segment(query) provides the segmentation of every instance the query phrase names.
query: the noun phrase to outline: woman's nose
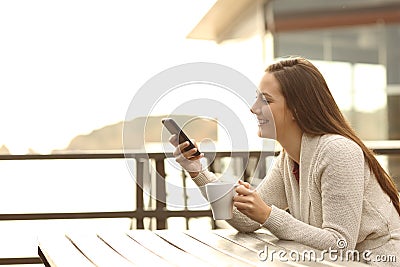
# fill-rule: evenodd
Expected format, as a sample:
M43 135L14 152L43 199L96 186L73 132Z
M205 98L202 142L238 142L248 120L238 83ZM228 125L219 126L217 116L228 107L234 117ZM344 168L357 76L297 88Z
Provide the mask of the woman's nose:
M257 114L258 108L256 104L258 103L256 101L250 109L251 113L256 114Z

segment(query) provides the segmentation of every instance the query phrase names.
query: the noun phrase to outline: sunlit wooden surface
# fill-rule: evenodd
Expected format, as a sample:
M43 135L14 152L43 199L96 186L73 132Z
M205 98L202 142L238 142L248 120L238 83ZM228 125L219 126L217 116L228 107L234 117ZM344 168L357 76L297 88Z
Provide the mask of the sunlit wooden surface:
M299 260L293 260L289 254L292 250L300 253L311 250L311 248L291 241L284 241L278 239L266 231L260 231L253 233L239 233L233 229L221 229L200 231L190 230L183 231L169 230L132 230L127 232L89 233L69 233L64 235L40 237L38 248L39 255L46 266L175 266L367 266L362 263L345 261L335 262L328 259L322 261L318 259L319 251L315 251L317 256L313 259ZM282 255L277 253L285 253L286 259Z

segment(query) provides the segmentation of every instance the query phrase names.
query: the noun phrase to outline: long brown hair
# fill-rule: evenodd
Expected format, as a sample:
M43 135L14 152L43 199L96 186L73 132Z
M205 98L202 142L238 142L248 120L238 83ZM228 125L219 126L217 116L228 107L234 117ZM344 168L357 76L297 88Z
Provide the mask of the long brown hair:
M379 184L385 193L389 196L399 215L400 213L399 193L393 180L378 162L373 152L365 146L347 121L338 107L333 97L323 76L319 71L312 63L305 59L300 57L291 58L285 59L269 66L265 71L273 74L280 84L283 96L284 96L288 107L291 111L299 126L303 132L315 135L332 134L339 134L352 140L359 145L370 168L375 175Z

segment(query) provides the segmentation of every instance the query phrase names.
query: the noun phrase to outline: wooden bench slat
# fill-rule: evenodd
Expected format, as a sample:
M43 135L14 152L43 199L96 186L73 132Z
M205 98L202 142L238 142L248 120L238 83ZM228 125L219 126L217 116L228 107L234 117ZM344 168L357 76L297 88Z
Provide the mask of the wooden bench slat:
M255 231L257 232L248 233L248 235L252 237L260 240L274 247L280 248L283 249L287 249L279 243L280 240L269 232L265 231Z
M261 262L258 261L257 254L250 250L246 248L239 246L232 246L232 242L209 231L199 231L189 230L184 233L198 240L203 243L216 249L229 256L245 262L249 265L255 266Z
M207 263L195 257L176 247L155 234L154 232L147 230L137 230L133 231L129 231L128 235L133 239L154 253L155 253L172 264L178 266L195 266L204 267Z
M271 243L267 243L250 235L246 233L240 233L235 230L233 231L215 231L214 233L230 241L246 248L256 253L261 250L264 249L266 244L273 244ZM278 247L274 247L274 249L279 249Z
M87 267L91 267L96 266L91 262L63 235L61 234L59 235L46 236L44 235L40 236L39 241L38 247L45 257L45 259L41 259L48 263L53 267L57 266L58 267L78 266Z
M132 262L139 266L148 266L146 265L155 266L173 266L156 254L152 252L131 238L125 233L102 233L97 236L131 262Z
M129 267L136 266L130 262L122 256L114 251L113 249L100 239L93 233L70 233L66 235L74 245L78 247L86 257L90 259L95 265L100 267L113 266Z
M207 262L207 264L223 267L226 266L248 266L248 264L244 262L237 259L231 257L201 242L187 235L180 231L159 230L155 232L155 233L164 239L178 247L183 250Z

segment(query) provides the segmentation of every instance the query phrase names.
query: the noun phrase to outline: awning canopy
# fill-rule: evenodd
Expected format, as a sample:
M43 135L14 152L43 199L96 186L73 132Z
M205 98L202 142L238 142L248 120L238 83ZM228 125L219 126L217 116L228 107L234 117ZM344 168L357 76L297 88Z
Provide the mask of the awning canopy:
M218 0L189 34L186 38L196 39L213 40L219 43L227 39L244 38L266 30L274 33L279 32L317 29L319 28L338 27L379 23L400 23L400 2L397 0L371 0L361 1L357 0L335 1L329 1L301 0L301 4L293 5L293 0Z
M259 1L251 0L218 0L189 34L186 38L195 39L214 40L218 43L226 39L234 38L237 27L241 28L244 22L250 17L254 17L254 13L256 9L256 6Z

